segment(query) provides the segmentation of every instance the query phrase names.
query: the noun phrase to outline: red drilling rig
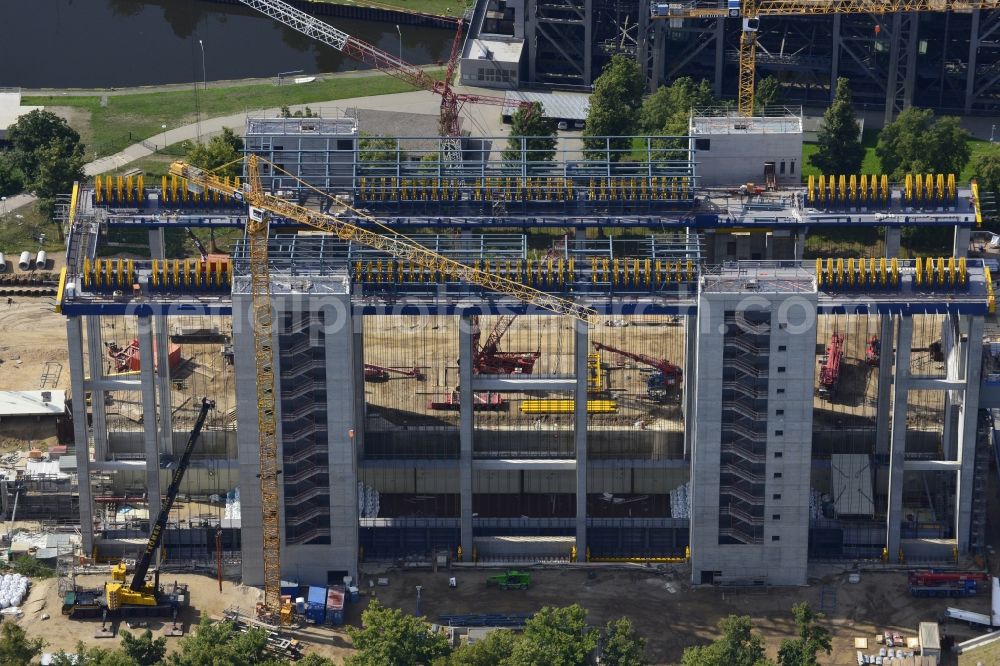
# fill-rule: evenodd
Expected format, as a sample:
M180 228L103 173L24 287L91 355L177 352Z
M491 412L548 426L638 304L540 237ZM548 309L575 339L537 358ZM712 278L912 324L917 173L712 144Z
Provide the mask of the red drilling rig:
M497 322L484 343L480 345L481 332L479 326L478 317L472 317L472 331L474 350L474 371L478 374L531 374L535 363L540 356L540 351L530 352L505 352L499 350L499 345L502 338L508 331L518 315L503 315Z
M594 346L597 351L608 351L619 355L655 369L657 371L647 379L647 396L654 400L661 401L667 399L671 394L675 394L680 387L683 375L682 369L678 366L665 359L659 359L641 354L624 351L595 341Z
M370 382L385 382L391 379L392 374L397 374L401 376L414 378L420 381L426 381L426 376L419 368L404 369L385 367L372 364L364 364L364 380Z
M881 342L877 335L873 335L869 338L866 350L866 363L871 366L880 366Z
M826 355L820 357L820 372L818 393L823 396L831 397L835 395L840 377L843 354L844 336L834 331L826 350Z

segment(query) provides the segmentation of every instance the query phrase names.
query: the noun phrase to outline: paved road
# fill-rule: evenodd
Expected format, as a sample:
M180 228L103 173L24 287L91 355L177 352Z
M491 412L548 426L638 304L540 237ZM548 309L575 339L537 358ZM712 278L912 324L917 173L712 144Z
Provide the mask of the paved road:
M247 117L245 111L236 114L208 119L195 123L167 130L139 143L131 145L119 153L99 159L85 165L84 172L88 177L119 169L130 163L153 154L157 149L183 141L206 137L221 133L225 127L243 129ZM343 99L289 107L292 112L308 107L324 116L338 115L344 110L353 108L383 111L403 111L409 113L436 115L439 111L439 97L423 91L401 93ZM499 110L495 107L467 105L461 111L465 129L477 136L497 136L506 134L506 129L499 117ZM7 198L6 205L8 212L35 202L35 197L25 194ZM252 112L256 116L276 117L281 110L277 107Z

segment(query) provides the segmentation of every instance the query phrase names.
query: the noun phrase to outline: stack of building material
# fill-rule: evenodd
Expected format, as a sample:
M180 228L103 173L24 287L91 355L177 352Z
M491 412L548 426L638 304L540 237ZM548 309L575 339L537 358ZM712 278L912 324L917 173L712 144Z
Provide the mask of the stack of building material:
M671 517L678 518L690 518L690 481L674 489L670 494L671 512Z

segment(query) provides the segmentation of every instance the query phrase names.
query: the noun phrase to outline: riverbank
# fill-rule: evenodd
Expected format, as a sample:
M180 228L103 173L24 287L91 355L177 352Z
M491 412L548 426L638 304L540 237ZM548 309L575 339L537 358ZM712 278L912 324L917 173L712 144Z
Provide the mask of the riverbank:
M475 0L284 0L293 6L319 16L329 15L356 18L402 22L409 24L443 26L441 22L433 21L429 22L421 21L420 16L432 19L443 19L448 23L453 23L455 19L460 17L475 4ZM207 0L220 4L240 5L239 0ZM355 13L342 11L352 9L373 10L373 13ZM380 10L400 14L397 16L377 16Z
M335 75L309 83L277 86L270 82L247 85L209 87L196 93L188 86L177 88L170 86L158 87L156 92L143 91L131 94L27 95L22 97L22 104L48 106L64 116L80 134L86 146L86 158L93 159L116 153L124 148L179 126L195 123L199 120L241 113L245 115L263 109L316 103L413 91L414 87L387 75L350 73ZM430 69L427 74L438 79L444 73L439 69Z

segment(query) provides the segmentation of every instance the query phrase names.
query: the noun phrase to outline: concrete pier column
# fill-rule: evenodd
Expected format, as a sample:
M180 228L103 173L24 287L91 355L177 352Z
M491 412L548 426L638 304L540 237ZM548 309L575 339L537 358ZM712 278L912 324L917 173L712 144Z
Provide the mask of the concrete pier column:
M353 342L352 351L354 369L354 384L361 389L354 391L354 409L356 426L353 444L356 452L356 460L364 450L364 437L366 426L366 401L364 387L364 316L358 315L352 317L353 325Z
M958 551L963 554L968 553L969 548L972 508L972 499L976 457L979 396L981 379L984 323L983 317L976 316L963 318L968 327L965 344L966 348L962 358L964 367L965 387L963 398L958 410L958 438L957 449L960 466L957 488L956 507L956 532Z
M104 347L101 332L100 317L86 317L87 340L89 368L91 381L91 400L92 428L94 443L94 459L98 461L108 460L108 434L105 399L106 391L97 388L97 383L105 374L105 364L108 358Z
M879 336L881 347L881 351L878 375L878 391L876 409L876 454L888 454L890 449L892 382L892 375L894 352L894 317L890 315L882 315Z
M901 243L901 229L897 227L886 227L885 234L885 258L891 258L898 257Z
M83 333L80 317L68 317L66 321L69 365L71 378L71 385L80 391L72 395L73 434L77 467L82 553L88 557L92 554L94 544L92 492L90 481L90 461L87 419L85 372L83 357Z
M159 433L161 450L167 453L172 453L172 423L171 372L168 362L161 362L156 370L156 390L158 394L159 416ZM169 356L169 329L168 318L164 316L157 316L152 319L155 334L156 358L166 360ZM151 259L165 259L165 244L163 228L150 229L148 233Z
M684 427L684 458L689 459L693 447L695 403L696 395L696 363L698 328L698 318L692 314L684 317L685 345L685 354L683 370L682 391L682 416Z
M472 502L473 491L472 466L474 426L474 402L472 386L473 368L473 338L471 334L471 318L464 316L459 319L459 385L460 413L459 431L460 441L460 516L461 543L464 561L471 561L473 545Z
M957 226L954 228L953 255L956 258L968 257L968 254L971 241L971 228Z
M802 261L804 257L804 252L807 233L807 230L803 230L794 232L793 241L794 239L794 257L795 261Z
M586 513L587 503L587 407L589 371L588 364L588 324L575 319L575 365L576 385L574 393L574 433L576 465L576 518L575 523L577 556L579 561L584 561L587 547L587 517Z
M144 451L146 459L146 484L150 527L161 509L159 448L158 445L159 435L157 427L155 390L142 390L143 433ZM150 316L138 316L138 328L140 364L140 377L144 387L154 387L154 361L152 323ZM161 365L165 365L166 358L159 359ZM158 552L157 562L160 556Z
M910 357L913 329L913 318L904 316L899 318L898 329L898 340L895 353L895 365L896 369L893 386L892 414L889 473L889 490L887 520L887 547L890 562L895 562L900 548L905 455L906 449L906 434L907 398L910 380ZM883 344L882 354L889 352Z

